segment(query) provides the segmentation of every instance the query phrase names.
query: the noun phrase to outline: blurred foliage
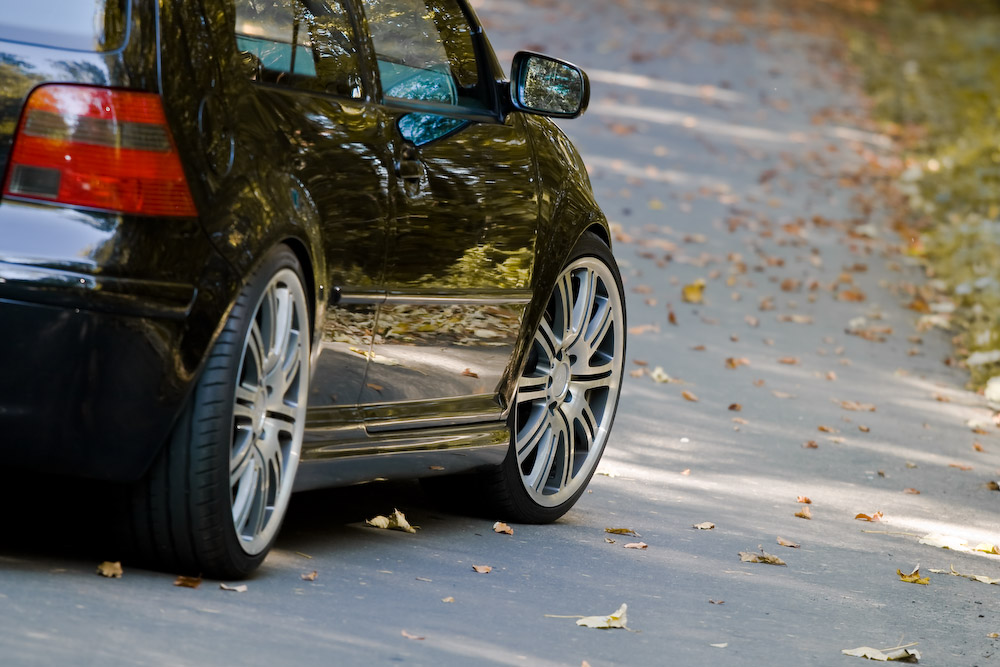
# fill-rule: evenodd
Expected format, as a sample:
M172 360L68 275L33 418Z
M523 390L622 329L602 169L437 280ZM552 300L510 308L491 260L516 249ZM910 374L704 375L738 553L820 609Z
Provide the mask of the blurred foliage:
M995 102L1000 86L1000 3L995 0L881 0L871 15L870 29L853 32L849 44L856 65L861 68L877 119L884 121L903 146L905 165L898 184L909 200L911 221L922 233L916 253L923 256L931 283L950 296L957 307L952 320L960 328L960 355L1000 348L1000 155L1000 106ZM1000 373L999 363L970 366L974 386Z

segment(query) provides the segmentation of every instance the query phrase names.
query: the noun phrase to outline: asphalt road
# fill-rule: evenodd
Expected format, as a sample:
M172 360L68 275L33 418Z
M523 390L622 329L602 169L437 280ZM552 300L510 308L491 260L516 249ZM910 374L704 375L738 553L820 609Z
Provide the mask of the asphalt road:
M96 563L106 558L106 502L83 487L45 488L21 480L6 501L7 528L0 546L0 665L261 665L265 664L552 665L861 665L840 650L863 646L884 648L917 642L923 665L995 665L999 587L928 571L933 568L1000 578L1000 556L946 550L918 542L923 535L941 533L975 544L1000 542L996 493L986 485L1000 476L1000 438L984 399L963 389L965 375L941 362L951 354L947 331L914 328L921 314L905 307L921 274L899 253L882 184L858 171L893 160L891 146L863 126L864 105L834 40L812 24L762 2L750 12L724 2L476 0L503 62L519 48L542 50L575 61L590 72L595 93L587 116L562 125L587 158L600 201L618 230L615 250L627 281L631 334L627 377L613 438L590 491L563 520L552 526L513 526L513 536L492 533L492 522L435 508L414 484L386 484L297 496L278 546L243 592L224 591L212 580L195 589L174 587L174 576L126 567L121 580L95 576ZM365 528L364 519L399 507L420 530L416 535ZM627 602L629 631L586 629L567 616L610 614ZM759 548L786 561L786 567L742 562L737 553ZM702 304L683 301L682 289L703 279ZM900 582L918 564L929 585ZM812 499L809 521L798 517L800 495ZM605 528L630 528L642 537L607 534ZM884 513L880 522L861 522L854 515ZM778 536L802 546L779 546Z

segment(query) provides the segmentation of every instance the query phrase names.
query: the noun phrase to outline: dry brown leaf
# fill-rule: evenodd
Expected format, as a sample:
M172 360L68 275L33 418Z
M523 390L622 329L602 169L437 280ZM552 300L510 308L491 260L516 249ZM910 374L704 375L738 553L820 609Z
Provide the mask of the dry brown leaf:
M817 427L820 432L829 433L837 433L839 432L837 428L821 425Z
M794 548L800 548L800 544L790 541L778 536L776 540L778 544L785 547Z
M686 285L682 288L682 298L685 302L690 303L699 304L703 303L704 295L704 291L706 283L704 279L697 279L696 281L690 284Z
M877 511L873 514L869 515L861 513L857 514L854 518L858 520L869 522L876 522L881 521L884 515L881 511Z
M416 533L418 526L411 526L406 519L404 514L395 508L393 513L387 517L380 515L366 521L366 525L382 529L386 529L397 530L409 533Z
M838 301L855 302L864 302L867 296L859 289L848 289L838 292L837 297Z
M945 403L950 402L950 398L946 396L939 394L934 394L933 396L936 401Z
M749 365L750 363L749 359L742 357L738 358L728 357L725 362L726 368L731 369L736 369L740 367L740 366Z
M628 528L605 528L605 532L611 534L625 535L635 537L642 537L635 530Z
M920 576L919 569L919 563L910 574L903 574L901 570L897 569L897 573L901 581L908 583L920 584L921 585L929 585L929 578Z
M818 449L819 445L816 441L811 440L804 443L803 443L802 447L808 449Z
M721 605L725 603L725 602L726 601L722 600L717 601L712 599L708 599L710 604Z
M699 398L694 394L690 391L684 390L682 393L683 398L688 401L693 402L698 402Z
M739 552L739 557L742 562L759 563L769 564L781 566L788 566L783 560L776 556L765 552L759 544L758 548L760 552Z
M453 596L449 596L441 599L442 603L453 603L455 602L455 598Z
M789 365L798 365L801 361L795 357L783 357L778 359L778 363Z
M852 649L846 649L842 650L843 654L856 657L866 658L870 660L881 661L893 661L915 663L919 661L920 653L915 650L910 650L909 647L897 647L881 650L865 646Z
M492 571L492 567L487 565L473 565L472 568L475 572L483 574L485 573L489 573Z
M973 442L973 449L978 452L984 452L985 450L981 444L977 442Z
M507 524L503 522L498 521L493 525L493 529L495 533L513 535L513 529Z
M699 530L711 530L715 528L715 524L711 522L701 522L703 523L693 524L692 527Z
M800 518L810 520L812 519L810 508L807 506L803 506L799 511L794 514L794 516Z
M812 502L810 498L806 496L800 496L802 495L798 496L797 497L796 501L799 503L806 504L812 504Z
M922 492L914 488L905 488L903 492L907 494L918 495Z
M870 428L864 425L858 425L859 431L866 433L870 432Z
M616 543L616 540L609 538L606 537L605 540L606 543L611 544L612 544Z
M477 378L479 377L477 373L473 372L470 368L465 368L461 374L462 375L468 377Z
M956 468L962 471L968 471L973 469L973 467L969 465L956 463L949 463L949 467Z
M401 633L402 636L407 639L420 641L425 639L425 637L416 635L410 633L405 630L402 630Z
M121 578L123 574L123 570L120 561L111 562L105 561L100 563L97 567L96 573L107 578Z
M668 315L668 322L672 325L677 326L677 320L676 315L669 303L667 307Z
M733 403L728 406L728 410L731 411L736 411L738 412L742 410L742 405L738 403Z
M179 575L172 584L175 586L196 589L201 585L202 579L200 576L194 577Z
M696 351L704 351L707 349L705 345L696 345L691 348L691 350Z
M853 411L859 411L876 412L876 405L854 401L845 401L838 401L840 405L844 410Z
M648 548L647 544L643 542L635 542L631 543L624 544L624 548L629 549L634 549L643 550Z
M755 328L759 326L759 319L751 315L746 315L744 319L747 324L751 327Z
M315 581L318 576L318 571L314 570L314 571L308 573L304 573L300 574L301 579L307 581Z
M992 480L986 483L985 485L988 490L996 491L1000 491L1000 482Z
M220 583L220 589L223 590L232 592L243 593L247 592L248 588L246 584L231 585L224 583Z
M982 575L964 574L956 571L953 566L950 566L950 571L931 569L928 571L938 574L948 574L965 578L982 583L996 585L1000 585L1000 578L994 578Z

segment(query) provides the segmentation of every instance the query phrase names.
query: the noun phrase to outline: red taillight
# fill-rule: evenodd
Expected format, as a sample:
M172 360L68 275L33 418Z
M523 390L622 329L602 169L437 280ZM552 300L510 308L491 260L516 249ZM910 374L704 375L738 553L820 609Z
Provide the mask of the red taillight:
M161 101L158 94L73 85L45 85L34 90L28 98L13 144L4 195L131 213L164 216L195 216L196 212L182 167L168 128Z

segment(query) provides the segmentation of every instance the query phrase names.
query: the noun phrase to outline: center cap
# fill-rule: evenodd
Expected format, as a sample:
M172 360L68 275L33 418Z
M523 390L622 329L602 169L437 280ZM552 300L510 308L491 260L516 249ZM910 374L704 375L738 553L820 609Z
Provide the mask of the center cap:
M570 377L571 375L569 365L565 363L560 363L554 369L552 373L552 395L556 398L562 398L567 393Z
M255 396L252 411L252 428L254 432L259 433L263 427L266 414L266 392L261 388Z

